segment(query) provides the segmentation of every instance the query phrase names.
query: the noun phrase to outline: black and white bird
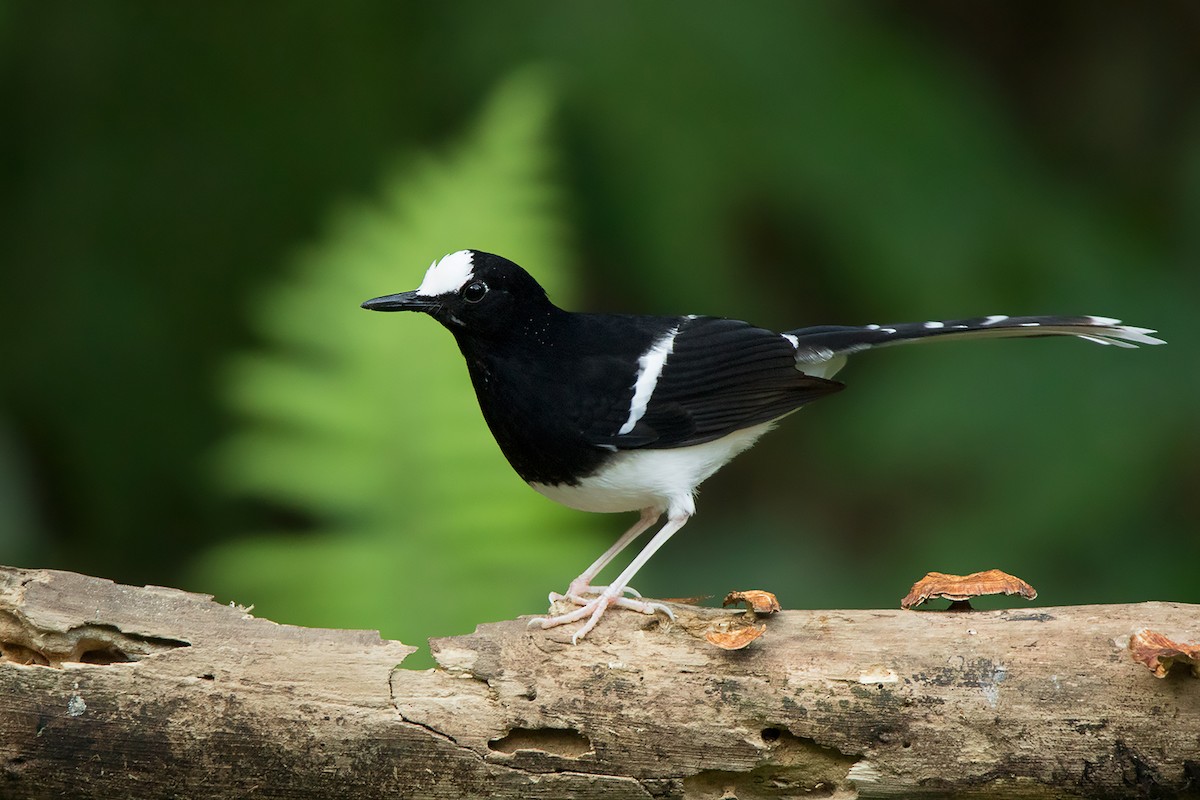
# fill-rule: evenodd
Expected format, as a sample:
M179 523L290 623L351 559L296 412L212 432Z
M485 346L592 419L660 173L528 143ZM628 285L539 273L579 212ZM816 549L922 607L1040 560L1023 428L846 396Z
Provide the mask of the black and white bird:
M665 605L642 599L628 584L635 574L693 515L696 488L783 418L808 403L841 390L844 384L831 380L852 353L895 344L968 338L1072 335L1099 344L1127 347L1162 344L1153 331L1099 316L994 316L885 325L808 327L777 333L737 320L703 316L647 316L575 313L556 308L532 276L505 257L464 249L433 262L417 290L373 298L361 306L376 311L423 311L452 332L466 361L483 416L510 466L536 491L571 508L592 512L640 511L640 519L551 602L566 599L579 607L566 613L532 620L545 628L583 620L572 641L587 634L611 605L646 613L671 612ZM592 586L593 579L621 552L666 513L667 521L609 586Z

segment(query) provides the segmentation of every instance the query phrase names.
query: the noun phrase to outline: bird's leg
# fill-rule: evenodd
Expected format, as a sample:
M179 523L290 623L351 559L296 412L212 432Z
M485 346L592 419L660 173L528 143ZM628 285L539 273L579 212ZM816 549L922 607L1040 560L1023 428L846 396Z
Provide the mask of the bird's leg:
M579 608L565 614L550 617L530 619L529 625L547 628L582 620L587 620L572 636L572 644L576 643L592 629L611 605L650 614L662 611L674 620L674 616L669 607L661 603L626 598L622 596L628 583L637 572L662 545L688 521L690 514L685 512L671 512L666 523L618 577L596 597L587 601Z
M637 538L656 523L662 512L656 508L650 507L642 510L640 519L617 540L614 544L580 575L571 582L565 594L554 592L549 595L549 601L553 603L560 600L567 599L581 605L589 602L585 595L606 591L607 586L592 586L591 582L608 564ZM624 591L636 597L641 596L633 587L625 587Z

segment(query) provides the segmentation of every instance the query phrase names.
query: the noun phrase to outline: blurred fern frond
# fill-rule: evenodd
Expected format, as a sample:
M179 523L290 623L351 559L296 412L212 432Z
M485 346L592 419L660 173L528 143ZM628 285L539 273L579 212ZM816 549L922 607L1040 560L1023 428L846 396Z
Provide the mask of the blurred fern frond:
M312 625L370 626L418 645L426 635L459 631L481 620L540 610L543 594L585 563L594 544L584 532L588 519L564 511L527 490L508 468L481 419L464 366L451 337L432 321L416 315L370 315L357 307L365 298L416 287L428 262L456 249L471 248L502 253L532 268L554 297L566 289L564 238L547 134L551 98L546 82L534 73L521 73L498 88L472 134L447 158L421 157L386 178L379 199L337 213L325 239L298 257L288 280L261 295L252 312L266 348L235 360L227 378L229 404L242 422L219 452L217 475L230 492L266 500L317 521L317 530L304 534L275 532L215 546L193 566L192 585L249 604L276 619Z

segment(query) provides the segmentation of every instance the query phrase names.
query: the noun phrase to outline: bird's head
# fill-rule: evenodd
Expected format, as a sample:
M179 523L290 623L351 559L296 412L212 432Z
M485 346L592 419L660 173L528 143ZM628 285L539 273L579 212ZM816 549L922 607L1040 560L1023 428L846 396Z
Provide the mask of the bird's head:
M463 250L447 255L430 266L420 286L415 290L373 298L363 303L361 308L378 311L419 311L429 314L457 335L486 336L511 330L553 308L541 286L519 266L502 257L476 250Z

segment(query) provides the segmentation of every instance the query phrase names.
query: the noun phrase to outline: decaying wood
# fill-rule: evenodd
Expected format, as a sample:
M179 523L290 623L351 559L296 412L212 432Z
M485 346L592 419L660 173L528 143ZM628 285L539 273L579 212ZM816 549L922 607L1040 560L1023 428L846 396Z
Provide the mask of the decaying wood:
M1166 603L945 613L890 611L788 611L758 620L768 631L744 650L723 650L704 640L710 626L745 616L743 611L677 607L678 622L667 625L631 612L611 612L585 642L572 647L569 629L531 630L520 620L484 625L473 635L435 640L436 671L395 668L414 648L367 633L282 626L197 595L157 587L135 588L64 572L0 569L0 797L375 798L379 797L706 798L933 796L1022 797L1165 797L1197 792L1200 785L1200 683L1186 667L1160 679L1126 652L1130 634L1148 627L1182 641L1200 640L1200 606Z

